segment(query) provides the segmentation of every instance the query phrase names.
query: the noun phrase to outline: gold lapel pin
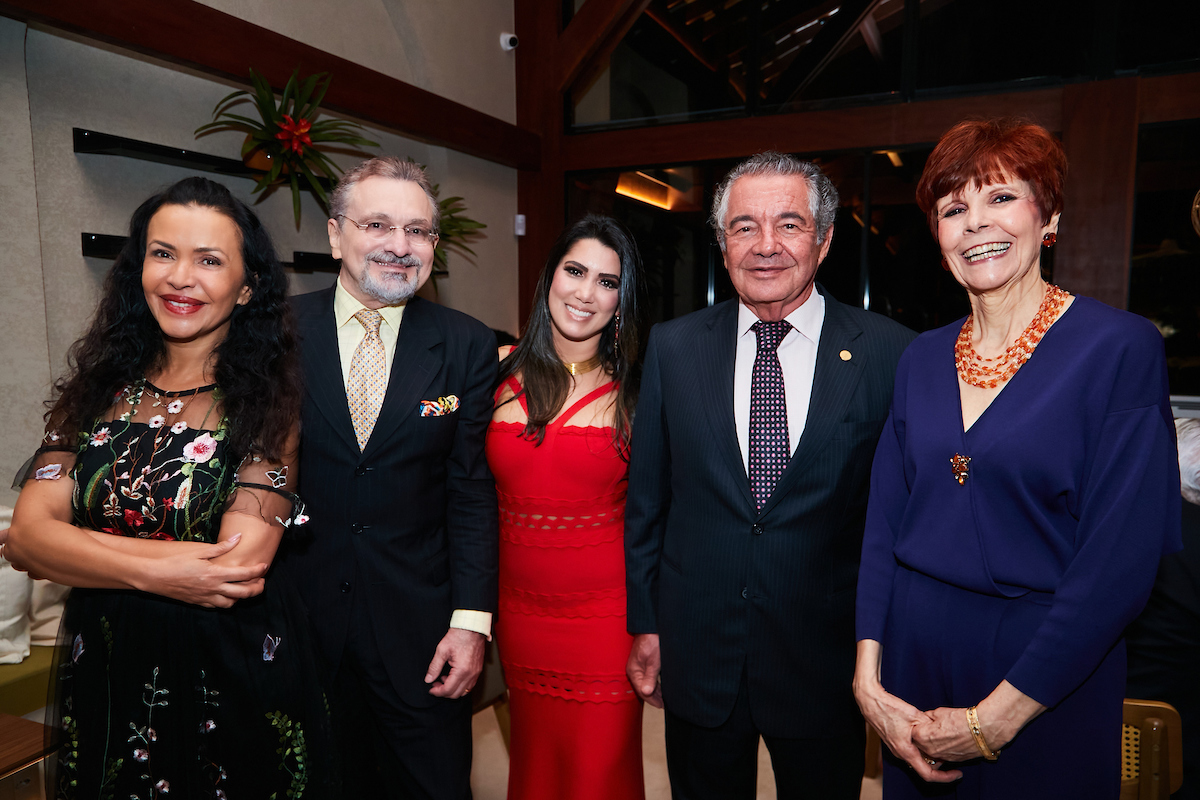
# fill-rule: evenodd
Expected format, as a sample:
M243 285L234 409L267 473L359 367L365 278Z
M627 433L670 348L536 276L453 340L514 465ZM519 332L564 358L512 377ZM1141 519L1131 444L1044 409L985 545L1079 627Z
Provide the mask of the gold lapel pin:
M844 361L851 361L852 355L850 351L842 349L839 354L840 359Z

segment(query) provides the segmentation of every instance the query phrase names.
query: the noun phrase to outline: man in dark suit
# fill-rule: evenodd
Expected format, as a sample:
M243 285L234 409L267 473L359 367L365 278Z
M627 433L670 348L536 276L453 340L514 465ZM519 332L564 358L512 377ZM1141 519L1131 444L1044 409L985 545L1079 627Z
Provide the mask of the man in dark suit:
M492 407L490 391L498 369L494 335L481 322L413 295L431 275L439 216L429 182L419 166L390 157L370 159L344 175L332 195L328 229L332 252L342 265L334 288L295 298L306 390L303 408L299 490L310 515L311 540L306 549L284 561L281 572L298 586L331 674L333 714L343 734L359 731L374 740L387 796L410 798L468 798L471 759L470 700L463 699L478 678L497 596L497 507L493 481L484 456L484 438ZM347 779L368 772L361 751L347 755Z
M712 220L738 298L658 326L651 333L633 436L625 531L629 632L636 636L627 668L634 687L649 703L665 706L668 765L674 798L754 798L759 736L770 748L779 798L857 799L863 772L864 725L851 692L855 647L853 608L872 456L888 411L896 363L914 333L884 317L839 303L814 283L817 268L829 250L838 202L835 188L814 164L767 152L737 165L716 190Z

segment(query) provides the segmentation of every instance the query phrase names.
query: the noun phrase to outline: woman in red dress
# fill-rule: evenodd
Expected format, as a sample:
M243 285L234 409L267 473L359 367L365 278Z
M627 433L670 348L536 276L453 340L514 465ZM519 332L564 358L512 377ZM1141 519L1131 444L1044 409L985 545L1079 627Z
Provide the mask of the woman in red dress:
M515 348L503 348L495 413L487 437L487 456L496 481L500 509L500 599L497 638L510 696L511 728L509 799L638 800L644 797L641 737L642 704L626 678L625 665L632 639L627 632L623 529L630 422L636 399L638 252L628 233L611 218L589 215L566 230L552 249L540 279L525 335Z

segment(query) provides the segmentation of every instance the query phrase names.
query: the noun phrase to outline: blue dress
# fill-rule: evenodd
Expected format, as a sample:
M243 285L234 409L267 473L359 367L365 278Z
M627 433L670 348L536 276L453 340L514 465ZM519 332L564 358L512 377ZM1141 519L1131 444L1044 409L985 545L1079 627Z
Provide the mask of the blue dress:
M926 784L894 760L885 766L885 797L1013 798L1018 796L1116 798L1119 789L1121 708L1125 679L1124 628L1145 604L1161 555L1179 549L1179 478L1162 339L1148 320L1078 296L970 430L964 432L953 349L961 322L923 334L907 349L898 367L892 410L875 455L858 591L857 637L881 641L883 688L922 709L977 705L1004 679L1049 708L1007 745L997 763L967 762L962 780L948 786ZM970 457L964 483L955 480L952 457Z

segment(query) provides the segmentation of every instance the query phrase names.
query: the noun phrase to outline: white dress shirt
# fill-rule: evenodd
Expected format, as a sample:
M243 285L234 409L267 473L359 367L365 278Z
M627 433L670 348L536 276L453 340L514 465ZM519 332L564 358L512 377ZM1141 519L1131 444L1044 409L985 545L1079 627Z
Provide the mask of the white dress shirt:
M814 287L808 299L784 318L793 326L782 341L777 351L784 379L789 439L789 452L794 454L804 430L808 413L821 330L825 313L825 300ZM739 301L734 380L734 419L744 467L748 470L751 387L753 368L757 353L757 337L751 327L760 320L749 307Z

